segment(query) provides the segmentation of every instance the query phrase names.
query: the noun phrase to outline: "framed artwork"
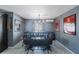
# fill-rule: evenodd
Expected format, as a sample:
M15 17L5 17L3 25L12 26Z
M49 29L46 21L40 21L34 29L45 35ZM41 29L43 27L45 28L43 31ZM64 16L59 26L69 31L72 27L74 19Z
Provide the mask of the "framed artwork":
M60 31L60 20L55 20L55 31Z
M64 33L66 33L72 35L76 35L76 14L73 14L73 15L65 17L64 20Z
M14 25L15 32L20 31L21 31L21 21L16 19L15 18Z

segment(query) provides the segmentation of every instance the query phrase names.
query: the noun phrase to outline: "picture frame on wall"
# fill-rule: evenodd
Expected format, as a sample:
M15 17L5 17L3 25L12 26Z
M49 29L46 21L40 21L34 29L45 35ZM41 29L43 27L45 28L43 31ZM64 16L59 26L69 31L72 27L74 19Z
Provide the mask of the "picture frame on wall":
M15 32L20 31L21 31L21 21L16 19L15 18L14 23L15 27L14 25Z
M70 35L76 35L76 14L75 14L68 16L64 18L64 33L66 33Z
M60 31L60 20L55 20L55 31Z

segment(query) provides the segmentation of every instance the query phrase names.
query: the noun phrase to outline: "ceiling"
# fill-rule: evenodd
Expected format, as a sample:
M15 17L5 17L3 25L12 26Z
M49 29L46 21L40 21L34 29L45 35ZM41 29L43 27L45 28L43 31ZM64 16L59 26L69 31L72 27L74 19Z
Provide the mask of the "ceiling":
M13 12L17 14L26 19L40 19L38 18L43 19L54 18L60 15L61 15L66 12L75 7L77 6L75 5L0 5L0 9L2 9Z

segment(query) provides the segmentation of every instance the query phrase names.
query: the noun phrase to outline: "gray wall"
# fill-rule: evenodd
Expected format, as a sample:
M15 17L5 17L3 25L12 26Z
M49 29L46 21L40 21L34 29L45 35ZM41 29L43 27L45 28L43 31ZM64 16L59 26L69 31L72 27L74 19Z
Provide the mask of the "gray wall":
M53 22L47 22L49 23L45 23L43 29L44 27L43 31L46 32L53 32L54 30L54 26Z
M29 32L33 32L34 30L33 24L33 20L26 20L25 23L25 33L26 31Z
M34 28L33 24L34 24L33 20L26 20L25 23L25 31L34 32ZM53 22L49 22L51 23L44 23L43 30L45 32L49 31L47 32L53 32L54 28L53 26Z
M9 20L11 24L9 25L13 28L9 31L8 32L8 44L9 46L13 46L18 43L21 39L22 33L23 35L24 27L24 19L17 15L13 13L9 13L11 14L7 13L9 14L9 19L7 20ZM14 30L16 29L15 20L22 21L20 22L22 29L23 30L18 31Z
M77 6L77 7L65 13L57 18L59 21L60 19L60 32L56 32L56 39L64 45L75 53L79 53L79 6ZM76 35L71 35L64 33L63 28L64 27L63 24L64 17L72 15L72 14L76 14Z
M24 26L24 19L19 16L15 14L13 14L13 45L14 45L21 40L22 34L23 36ZM20 22L21 26L20 24L21 27L21 30L17 31L16 29L15 20L21 21Z

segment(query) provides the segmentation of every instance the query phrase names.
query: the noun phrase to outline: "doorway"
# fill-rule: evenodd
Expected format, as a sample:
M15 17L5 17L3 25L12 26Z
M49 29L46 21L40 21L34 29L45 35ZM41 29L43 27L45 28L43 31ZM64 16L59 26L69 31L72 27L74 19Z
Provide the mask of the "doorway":
M2 36L0 44L0 52L1 52L8 48L8 29L6 28L8 28L7 24L8 20L8 14L4 14L0 17L2 17L1 21L2 19L2 32L1 36Z

